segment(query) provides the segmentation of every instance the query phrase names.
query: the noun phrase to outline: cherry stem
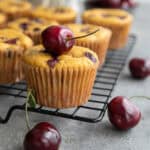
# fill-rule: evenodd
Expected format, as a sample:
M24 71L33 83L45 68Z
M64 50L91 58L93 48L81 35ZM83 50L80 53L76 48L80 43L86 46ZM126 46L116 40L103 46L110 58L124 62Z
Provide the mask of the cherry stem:
M93 34L94 34L100 30L101 29L98 29L88 34L84 35L71 38L68 38L67 41L72 40L79 39L80 38L84 38Z
M138 98L143 98L149 100L150 100L150 97L144 96L132 96L134 97L130 97L129 99Z
M30 129L29 117L28 112L28 104L29 98L31 94L32 91L30 90L28 90L27 98L26 101L25 106L25 110L26 124L29 131Z

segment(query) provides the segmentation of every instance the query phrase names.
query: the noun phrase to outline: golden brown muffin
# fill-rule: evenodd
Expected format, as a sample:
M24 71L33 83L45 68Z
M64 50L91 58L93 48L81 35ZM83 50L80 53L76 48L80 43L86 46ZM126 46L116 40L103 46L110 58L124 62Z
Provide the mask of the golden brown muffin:
M32 90L35 95L38 105L45 106L55 108L66 108L78 106L83 104L87 102L90 96L92 88L95 78L97 69L99 62L96 54L87 48L75 46L67 53L59 56L55 58L50 54L42 50L45 49L41 46L36 46L31 49L23 58L23 68L28 86L28 88Z
M18 19L13 21L9 23L8 22L8 27L14 29L15 29L22 32L30 37L34 42L34 44L40 44L41 42L41 32L46 28L49 26L53 25L57 25L59 24L55 21L49 21L44 19L36 18L20 18Z
M104 63L106 54L107 54L107 51L111 36L111 32L110 30L99 26L87 24L66 24L66 26L72 30L74 34L75 37L82 36L93 32L99 29L99 31L89 36L87 36L83 38L79 38L75 40L75 44L79 46L83 46L88 48L95 52L98 56L100 64L100 66Z
M54 20L61 24L70 23L71 23L75 22L76 16L76 12L72 9L68 7L59 7L49 8L41 7L37 7L32 13L33 17L37 17L44 18L50 20Z
M28 37L21 33L11 29L2 29L4 30L0 30L0 83L13 83L19 81L23 78L21 62L21 57L26 50L28 48L32 46L32 40Z
M82 17L84 22L84 23L88 23L98 25L105 27L106 27L112 30L112 37L111 39L109 48L114 49L116 49L123 48L126 44L128 37L128 36L132 21L132 16L127 12L123 10L117 9L92 9L84 12Z
M2 0L4 1L0 1L0 12L1 12L5 13L8 17L9 20L15 19L19 17L22 17L29 16L29 15L31 11L32 7L31 3L27 2L29 1L25 1L9 0Z

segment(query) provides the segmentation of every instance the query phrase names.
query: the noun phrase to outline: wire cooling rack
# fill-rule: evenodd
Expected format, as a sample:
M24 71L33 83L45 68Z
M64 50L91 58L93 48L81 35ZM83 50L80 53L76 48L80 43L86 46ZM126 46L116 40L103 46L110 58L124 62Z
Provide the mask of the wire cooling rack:
M52 109L40 106L38 106L35 108L29 108L29 111L44 114L57 116L87 122L93 123L101 121L103 118L107 108L108 101L114 88L118 78L126 62L126 60L132 49L136 41L136 36L132 34L129 37L128 43L127 43L126 47L120 50L116 51L109 51L107 55L105 63L102 68L98 70L96 78L91 97L87 103L85 105L70 109ZM15 110L25 110L25 101L27 93L26 90L26 85L25 81L20 83L8 85L0 85L0 100L2 96L10 96L21 99L22 104L17 104L10 107L6 113L4 117L0 116L0 123L7 123L10 118L12 114Z

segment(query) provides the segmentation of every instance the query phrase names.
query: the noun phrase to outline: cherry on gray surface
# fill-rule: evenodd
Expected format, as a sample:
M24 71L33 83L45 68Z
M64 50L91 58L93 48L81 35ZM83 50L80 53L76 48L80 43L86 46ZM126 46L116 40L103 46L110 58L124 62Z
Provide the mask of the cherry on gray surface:
M59 148L61 141L61 136L59 132L54 125L51 124L47 122L41 122L37 124L34 128L27 132L27 133L24 139L24 150L59 150Z
M126 98L126 97L121 96L117 96L112 99L108 105L108 117L111 123L118 129L123 130L127 130L132 128L136 126L139 122L141 118L141 113L139 108L131 102L131 100Z
M131 74L134 78L140 79L144 79L149 76L150 76L150 57L149 59L139 58L132 58L129 63L129 67Z

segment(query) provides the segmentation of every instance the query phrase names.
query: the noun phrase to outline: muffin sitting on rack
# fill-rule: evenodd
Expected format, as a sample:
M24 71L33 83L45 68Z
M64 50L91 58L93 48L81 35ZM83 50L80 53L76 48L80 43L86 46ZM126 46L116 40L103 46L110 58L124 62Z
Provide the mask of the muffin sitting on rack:
M38 104L49 107L58 108L66 108L78 106L83 104L88 101L91 93L92 87L93 86L99 62L96 54L89 49L83 47L73 46L74 43L73 34L68 28L61 26L52 26L43 31L42 35L42 39L44 47L41 45L34 47L27 52L23 59L23 67L25 75L26 80L28 85L28 88L32 90L35 95Z
M4 1L0 1L0 12L1 12L5 13L8 17L9 20L15 19L19 17L22 17L29 16L32 9L32 7L31 3L27 2L29 1L25 1L9 0L2 0Z
M82 18L84 23L88 23L96 25L99 25L108 28L112 30L112 37L111 39L109 48L114 49L119 49L124 47L125 46L128 39L128 36L132 21L132 16L127 12L122 10L116 9L92 9L84 12Z
M23 79L22 69L21 62L21 57L26 50L27 49L33 45L31 44L33 44L31 39L22 33L19 32L15 30L9 29L3 29L1 30L0 31L0 83L12 83L17 82Z
M38 19L38 17L50 20L54 20L61 24L70 23L71 23L75 22L76 18L76 12L72 9L68 7L54 7L50 8L42 7L36 7L38 8L34 8L36 9L32 11L32 15L33 17L37 17Z
M34 44L40 44L41 42L41 32L47 27L51 25L57 25L59 24L55 21L52 21L39 18L20 18L18 19L13 21L9 23L8 22L8 27L14 29L15 29L22 32L30 37L34 42Z

